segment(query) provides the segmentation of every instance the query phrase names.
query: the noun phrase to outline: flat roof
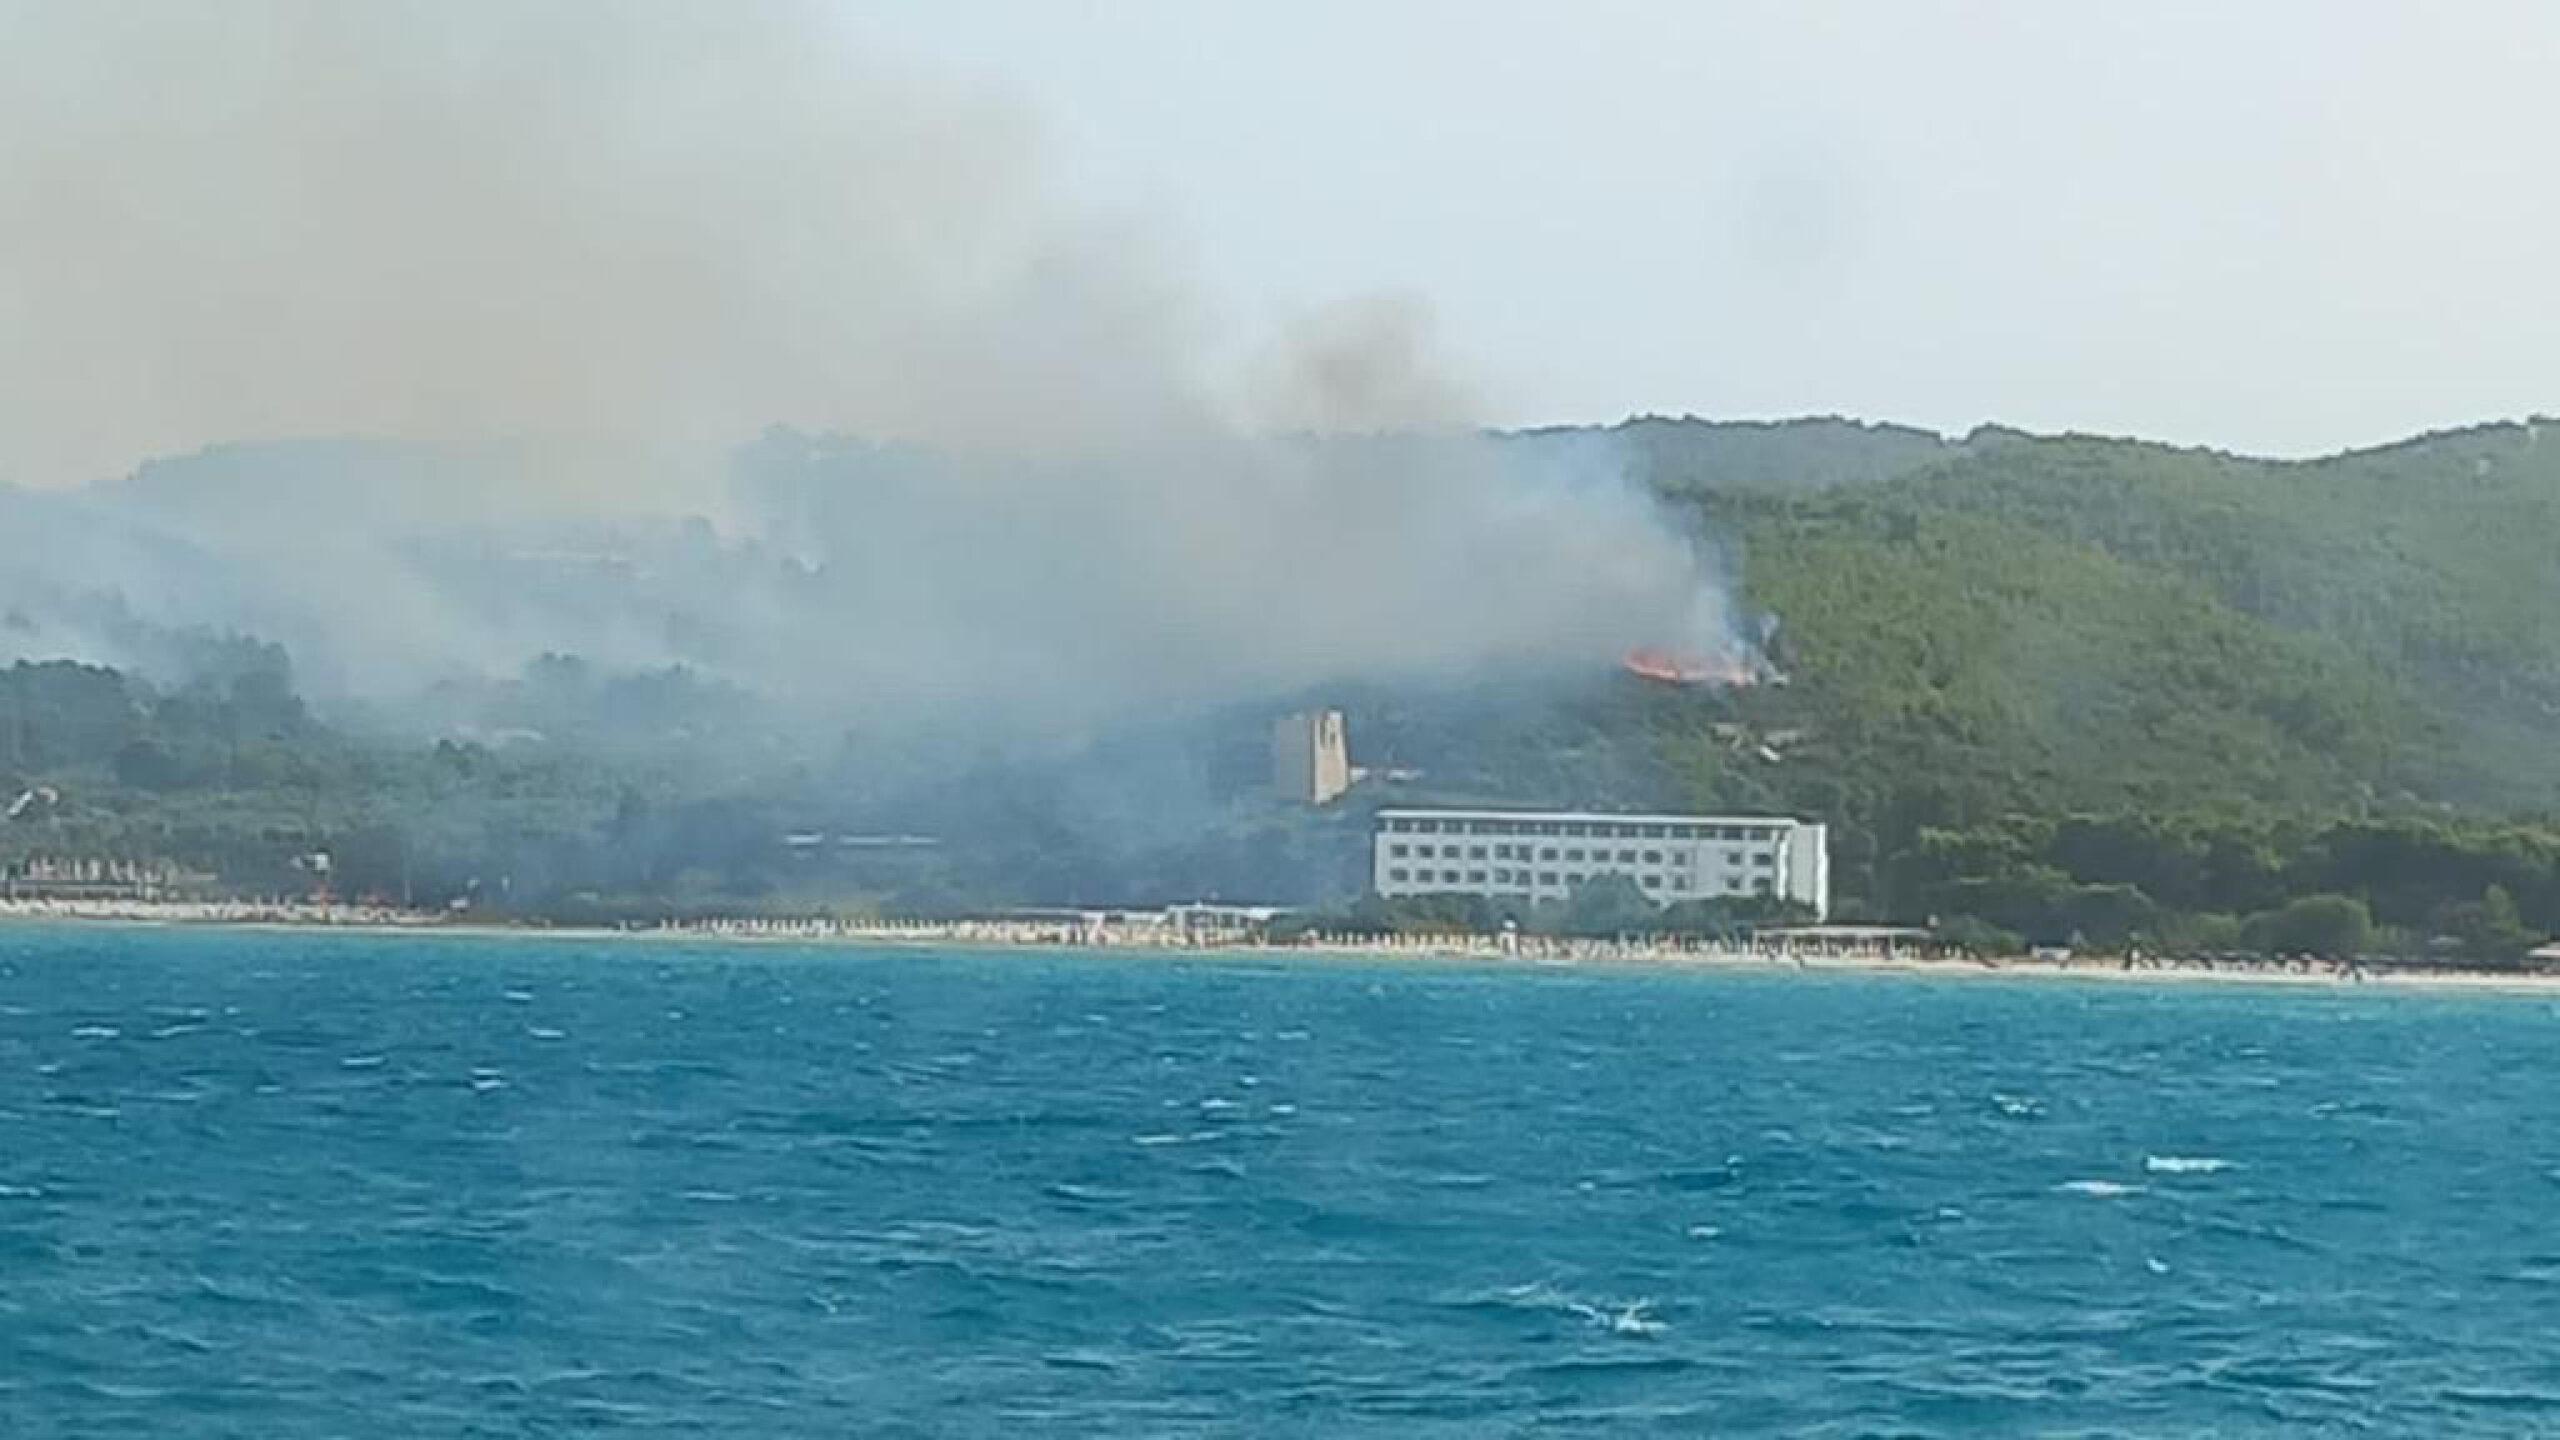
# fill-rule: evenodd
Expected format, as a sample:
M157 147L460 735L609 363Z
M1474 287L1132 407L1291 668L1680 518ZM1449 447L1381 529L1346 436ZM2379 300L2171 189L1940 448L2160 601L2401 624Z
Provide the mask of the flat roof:
M1684 814L1647 812L1610 812L1573 810L1398 808L1382 808L1376 814L1378 819L1399 818L1530 820L1570 823L1647 823L1769 827L1786 827L1810 823L1789 816Z
M1884 925L1820 924L1803 926L1760 927L1756 933L1764 937L1825 939L1894 939L1899 938L1926 939L1933 933L1925 928Z

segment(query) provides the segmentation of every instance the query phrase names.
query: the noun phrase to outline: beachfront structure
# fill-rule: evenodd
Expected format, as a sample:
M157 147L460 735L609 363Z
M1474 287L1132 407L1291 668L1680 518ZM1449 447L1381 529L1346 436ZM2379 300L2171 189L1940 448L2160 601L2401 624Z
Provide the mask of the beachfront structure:
M166 860L36 856L17 863L0 863L0 899L43 899L154 902L194 897L211 890L217 878L210 873L192 870Z
M1373 835L1373 889L1383 897L1457 893L1535 902L1564 899L1576 886L1605 875L1627 876L1658 904L1760 895L1795 901L1827 919L1829 882L1826 826L1787 817L1400 808L1379 811Z

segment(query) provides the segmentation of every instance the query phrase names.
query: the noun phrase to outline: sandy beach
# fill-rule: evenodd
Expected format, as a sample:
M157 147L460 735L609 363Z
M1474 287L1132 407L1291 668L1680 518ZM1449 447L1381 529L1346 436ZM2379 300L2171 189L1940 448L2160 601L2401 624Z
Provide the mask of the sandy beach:
M1592 939L1533 936L1315 934L1283 942L1233 930L1183 931L1160 925L1001 920L916 921L744 918L683 921L631 927L559 926L459 918L389 907L277 901L123 901L0 899L0 924L203 927L634 943L702 942L1254 957L1280 959L1446 963L1538 969L1630 969L1818 975L1894 975L1951 980L2044 979L2106 984L2192 984L2560 996L2560 974L2496 971L2368 960L2352 967L2323 960L2254 961L2157 956L1987 957L1913 948L1729 946L1671 937Z

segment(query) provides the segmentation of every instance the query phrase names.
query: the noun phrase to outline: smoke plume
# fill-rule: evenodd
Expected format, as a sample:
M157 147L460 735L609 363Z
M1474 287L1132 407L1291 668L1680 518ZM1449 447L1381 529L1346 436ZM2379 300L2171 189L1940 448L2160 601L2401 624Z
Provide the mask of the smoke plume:
M1716 576L1609 457L1508 448L1468 431L1467 387L1430 354L1428 312L1410 299L1354 300L1259 347L1224 333L1178 252L1129 217L1091 211L1052 184L1035 124L1014 105L905 71L820 6L261 0L219 5L0 2L0 477L2 648L129 656L134 636L205 626L280 640L324 692L375 699L569 650L610 666L688 665L769 696L884 726L994 711L1022 730L1098 724L1136 708L1211 703L1343 681L1526 664L1601 664L1628 643L1724 643ZM1210 356L1263 357L1227 376Z

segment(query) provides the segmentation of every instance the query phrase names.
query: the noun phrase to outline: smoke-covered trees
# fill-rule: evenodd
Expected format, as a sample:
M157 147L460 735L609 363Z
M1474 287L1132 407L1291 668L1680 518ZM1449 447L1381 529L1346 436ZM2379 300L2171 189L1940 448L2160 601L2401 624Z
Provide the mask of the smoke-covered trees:
M2121 442L1984 434L1960 441L1836 424L1745 429L1660 420L1628 428L1628 455L1740 568L1749 609L1782 615L1787 684L1723 693L1647 685L1590 667L1402 684L1378 681L1100 731L1087 751L1025 758L949 745L891 758L876 739L786 730L745 691L693 672L548 655L518 675L437 689L387 728L305 714L280 651L253 641L194 642L158 686L91 665L23 664L0 673L0 803L43 783L62 795L0 828L0 856L47 850L184 858L242 885L293 884L298 850L340 845L344 888L538 908L853 903L941 909L1219 897L1245 903L1347 901L1365 874L1361 807L1376 799L1798 813L1830 824L1836 914L2030 942L2209 950L2344 933L2332 896L2363 907L2377 948L2506 963L2560 926L2560 756L2546 742L2560 699L2559 452L2532 427L2497 426L2319 462L2276 465ZM1378 776L1345 809L1294 813L1257 797L1269 708L1302 702L1347 709L1356 759ZM794 831L867 826L943 836L945 847L878 857L784 843ZM1448 903L1375 917L1398 924L1567 922ZM1666 911L1657 924L1710 931L1737 916Z

